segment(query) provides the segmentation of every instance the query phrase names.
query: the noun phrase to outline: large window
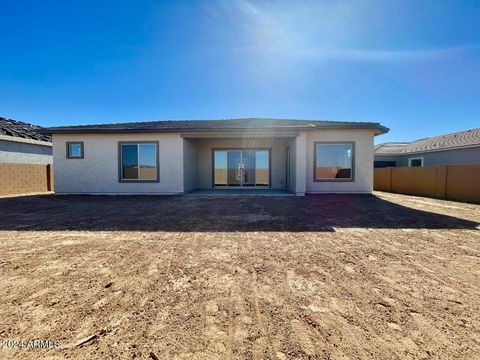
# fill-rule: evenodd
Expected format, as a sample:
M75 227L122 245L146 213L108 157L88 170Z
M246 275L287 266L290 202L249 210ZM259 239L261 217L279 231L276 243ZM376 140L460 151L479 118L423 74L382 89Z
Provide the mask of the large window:
M315 142L314 167L314 181L353 181L354 176L353 172L354 166L354 143L341 143L319 142Z
M129 142L119 144L120 181L125 182L133 182L137 181L144 182L155 182L159 181L158 166L158 142L141 142L137 143Z

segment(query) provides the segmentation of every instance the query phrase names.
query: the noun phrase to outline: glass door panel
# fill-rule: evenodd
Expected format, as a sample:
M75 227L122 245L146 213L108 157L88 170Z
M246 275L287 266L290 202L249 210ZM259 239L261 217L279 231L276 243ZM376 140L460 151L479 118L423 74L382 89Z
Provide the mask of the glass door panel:
M265 150L260 150L255 152L255 172L256 176L255 177L257 186L269 186L270 171L269 167L270 163L269 156L269 151Z
M228 173L228 186L241 186L242 163L241 162L241 151L227 151Z
M228 178L227 173L228 175L227 158L227 151L214 151L214 186L228 186Z
M270 154L268 150L214 150L213 155L213 168L214 186L224 187L258 186L269 187L270 183Z
M255 174L256 176L255 169L255 151L242 151L242 185L245 186L255 186Z

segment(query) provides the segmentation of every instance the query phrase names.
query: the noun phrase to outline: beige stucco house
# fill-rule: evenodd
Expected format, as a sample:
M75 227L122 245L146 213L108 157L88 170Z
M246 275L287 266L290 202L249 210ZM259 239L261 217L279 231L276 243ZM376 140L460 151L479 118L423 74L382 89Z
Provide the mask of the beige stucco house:
M53 136L53 148L55 192L59 194L180 194L207 190L213 193L217 191L240 190L283 191L302 196L306 193L370 193L373 188L373 137L385 133L389 130L377 123L266 119L247 119L178 121L163 121L47 128L45 132Z

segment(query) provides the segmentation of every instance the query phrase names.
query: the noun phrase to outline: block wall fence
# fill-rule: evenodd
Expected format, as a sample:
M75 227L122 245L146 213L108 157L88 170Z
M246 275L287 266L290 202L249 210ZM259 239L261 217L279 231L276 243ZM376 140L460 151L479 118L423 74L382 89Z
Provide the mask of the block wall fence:
M374 190L396 193L452 200L468 202L480 203L480 165L443 165L439 166L413 167L383 168L374 168Z
M23 194L44 192L53 191L53 166L50 164L26 164L4 163L0 163L0 196L7 195Z

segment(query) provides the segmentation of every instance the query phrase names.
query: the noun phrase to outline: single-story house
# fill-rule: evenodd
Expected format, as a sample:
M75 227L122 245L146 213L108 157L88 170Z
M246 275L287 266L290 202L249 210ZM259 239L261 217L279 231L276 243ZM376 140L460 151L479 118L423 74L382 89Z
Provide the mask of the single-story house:
M52 153L52 144L50 136L40 133L41 127L23 122L0 117L0 163L46 164L51 164L53 160Z
M480 127L468 130L449 134L426 138L407 143L384 143L376 145L374 149L374 167L410 167L440 165L453 165L480 164Z
M385 133L389 130L378 123L269 119L246 119L212 120L162 121L77 126L53 127L45 129L45 133L52 135L53 145L55 192L61 194L181 194L203 189L282 189L301 196L307 193L370 193L373 188L373 137Z

